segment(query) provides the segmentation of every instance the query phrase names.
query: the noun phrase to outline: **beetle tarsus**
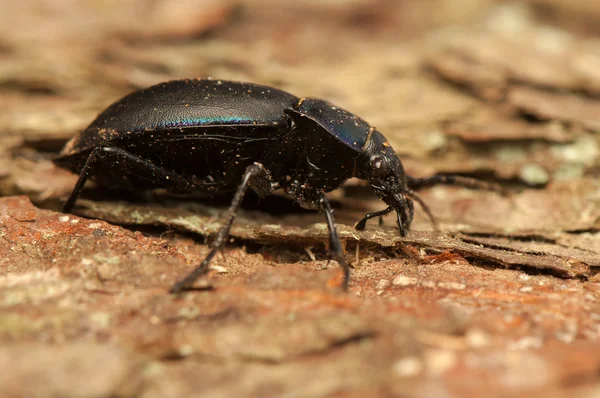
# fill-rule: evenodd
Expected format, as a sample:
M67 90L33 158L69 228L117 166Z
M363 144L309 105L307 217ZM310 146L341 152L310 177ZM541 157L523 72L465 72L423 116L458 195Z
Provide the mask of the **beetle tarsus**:
M360 221L355 224L355 229L360 230L364 230L366 226L367 221L372 218L378 217L379 216L380 217L379 221L379 225L383 225L383 221L382 216L387 214L394 210L391 206L383 210L375 212L367 213Z
M241 183L237 189L231 204L227 212L226 221L220 229L210 246L211 250L203 262L184 278L171 287L169 293L176 294L189 289L198 278L208 272L208 267L210 262L217 252L221 250L226 241L242 201L248 188L256 186L263 187L270 185L270 175L261 163L252 163L246 170Z
M212 249L202 263L184 278L178 282L169 289L169 293L173 294L177 294L189 289L197 279L207 273L209 269L208 266L210 262L215 255L219 251L220 247L214 247L211 245Z

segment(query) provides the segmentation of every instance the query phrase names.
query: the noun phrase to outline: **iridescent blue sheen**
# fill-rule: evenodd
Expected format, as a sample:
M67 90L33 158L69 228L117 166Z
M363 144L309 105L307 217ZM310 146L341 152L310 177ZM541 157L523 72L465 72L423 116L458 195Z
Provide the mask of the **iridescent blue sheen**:
M301 101L300 105L295 108L296 112L312 120L324 128L330 134L334 135L337 139L358 152L362 150L371 127L367 122L353 114L326 101L313 98L306 98Z
M209 125L228 125L232 124L236 125L245 124L253 124L254 120L247 117L246 118L234 117L225 117L213 116L215 117L195 118L191 118L186 120L170 121L166 121L163 123L158 125L157 127L169 128L178 127L189 127Z

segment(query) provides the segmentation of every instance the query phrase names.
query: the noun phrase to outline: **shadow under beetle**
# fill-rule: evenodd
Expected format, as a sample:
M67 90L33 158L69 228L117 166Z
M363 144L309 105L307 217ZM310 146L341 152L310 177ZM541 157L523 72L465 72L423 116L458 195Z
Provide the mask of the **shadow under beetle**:
M87 179L91 176L99 185L139 190L162 188L173 194L203 193L208 195L235 192L224 223L211 245L211 251L198 267L169 290L173 294L190 288L195 280L208 271L208 264L226 241L237 211L248 187L262 197L281 187L304 208L317 209L325 213L329 234L331 256L342 267L344 274L343 287L348 287L349 269L335 225L331 207L325 193L336 189L352 176L367 180L376 194L388 206L380 211L366 214L355 226L360 230L365 228L367 220L395 211L400 235L405 236L413 220L414 210L413 200L418 202L432 219L429 209L417 195L415 190L441 183L462 185L473 188L496 189L495 185L457 176L437 175L427 178L414 178L406 175L401 161L384 136L362 119L323 100L312 98L298 98L284 91L256 84L214 80L178 80L160 84L129 94L109 107L94 120L88 128L68 142L55 161L57 165L79 174L79 178L64 207L64 212L70 212Z

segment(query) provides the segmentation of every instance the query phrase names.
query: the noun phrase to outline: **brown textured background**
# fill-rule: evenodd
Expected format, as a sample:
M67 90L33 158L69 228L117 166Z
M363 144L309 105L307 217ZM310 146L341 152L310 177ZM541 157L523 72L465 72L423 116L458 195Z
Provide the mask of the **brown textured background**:
M309 396L314 397L405 396L409 397L496 396L600 396L600 115L600 2L588 0L530 0L517 2L494 0L183 0L79 1L3 0L0 12L0 397L56 397ZM242 210L225 255L213 261L213 273L203 283L214 287L175 298L166 294L168 287L197 264L208 251L205 242L218 228L224 207L190 200L139 201L90 186L72 216L58 212L76 177L49 162L67 140L83 128L105 107L129 91L173 78L208 76L274 85L300 96L319 96L359 114L388 136L411 174L458 173L501 183L513 192L510 196L441 186L422 193L441 223L441 231L434 231L420 210L409 237L400 239L390 218L382 228L372 222L363 234L351 227L365 212L383 207L360 180L331 195L348 259L354 265L350 293L339 292L339 268L327 262L326 231L322 215L300 211L284 198L274 197Z

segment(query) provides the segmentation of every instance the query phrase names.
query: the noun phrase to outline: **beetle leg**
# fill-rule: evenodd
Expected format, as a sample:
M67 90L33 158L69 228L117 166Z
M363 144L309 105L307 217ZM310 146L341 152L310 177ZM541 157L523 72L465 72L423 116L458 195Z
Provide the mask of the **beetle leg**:
M63 210L64 213L70 213L75 202L87 180L89 176L89 172L92 167L92 165L98 157L100 152L101 148L95 148L88 157L82 169L76 184L68 199L64 205Z
M343 285L342 284L344 290L348 290L349 274L349 267L345 259L342 245L335 226L332 209L328 200L324 194L321 194L319 201L319 205L325 214L329 233L329 243L331 255L338 263L342 269L344 274Z
M231 204L226 215L226 221L220 229L210 246L211 250L205 259L190 273L184 278L171 287L169 293L179 293L190 288L197 279L208 272L208 266L211 260L222 247L225 244L238 210L244 197L248 187L256 187L263 188L270 184L270 175L261 163L254 163L247 167L241 183L238 187Z
M251 177L250 182L250 186L255 193L261 197L266 197L272 194L273 191L278 188L278 184L274 182L269 171L260 163L256 162L249 166L254 169L254 173Z
M194 180L183 176L149 162L132 154L121 148L109 146L95 148L88 157L82 169L77 182L63 209L64 213L69 213L73 206L91 173L97 168L100 167L107 169L118 166L121 170L125 170L139 178L146 178L150 180L160 180L167 189L179 192L185 192L190 193L194 191L195 187Z
M406 175L409 188L413 190L418 190L422 188L431 187L439 184L454 185L460 186L472 189L478 189L494 191L504 194L506 194L506 190L498 184L482 181L472 178L453 175L439 175L440 174L425 178L417 178Z
M382 216L389 213L394 209L390 206L390 207L380 211L369 213L368 213L355 225L355 229L360 230L364 230L366 226L367 221L372 218L380 216L380 225L382 225L383 224L381 216Z

